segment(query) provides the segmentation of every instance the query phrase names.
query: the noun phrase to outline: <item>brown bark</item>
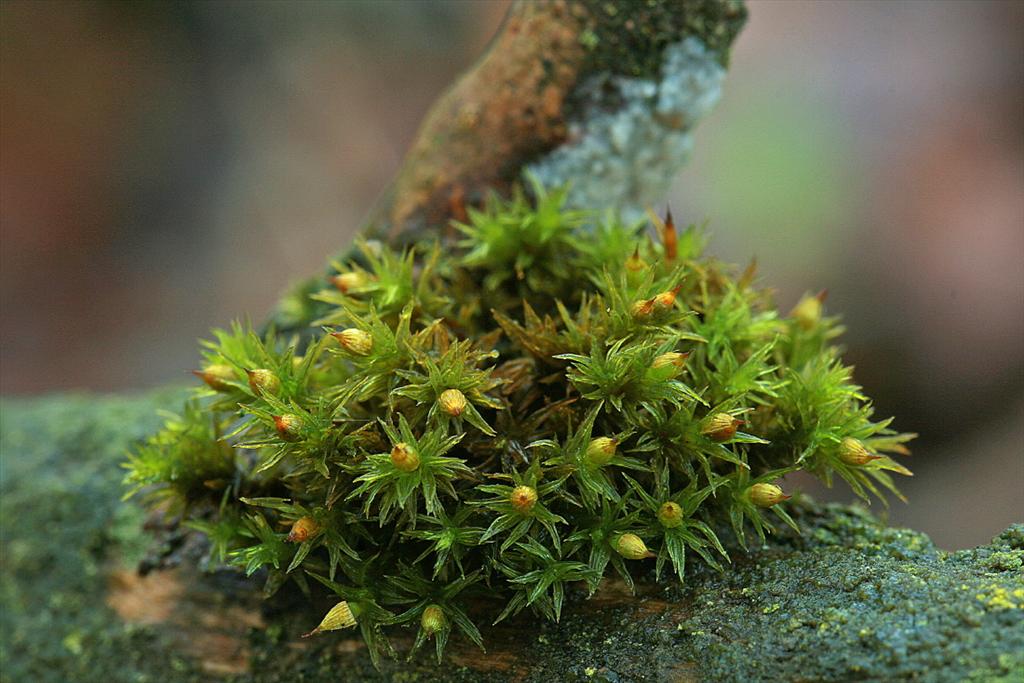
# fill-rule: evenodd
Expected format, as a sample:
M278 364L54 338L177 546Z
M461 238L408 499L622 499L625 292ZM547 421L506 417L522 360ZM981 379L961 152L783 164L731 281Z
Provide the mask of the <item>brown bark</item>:
M668 43L686 36L698 36L725 61L729 46L745 19L743 4L730 0L671 0L655 3L622 1L598 2L587 0L516 0L484 56L435 103L421 127L391 188L372 213L369 222L372 231L393 240L401 234L415 235L447 224L450 219L464 219L466 205L479 205L489 191L504 193L521 178L524 166L566 142L579 86L590 76L605 74L644 75L660 66L660 50Z
M584 23L585 10L582 4L560 0L514 3L485 56L437 101L427 116L386 199L370 222L388 226L389 238L407 230L414 233L426 227L444 224L450 218L463 218L465 203L478 203L486 189L503 190L516 178L525 160L557 145L566 135L564 99L577 77L585 53L578 39Z

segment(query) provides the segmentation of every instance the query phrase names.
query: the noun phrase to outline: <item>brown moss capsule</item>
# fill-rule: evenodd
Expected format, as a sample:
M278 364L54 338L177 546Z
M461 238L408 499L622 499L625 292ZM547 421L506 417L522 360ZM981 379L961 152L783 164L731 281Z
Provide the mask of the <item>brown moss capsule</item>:
M442 392L438 398L438 404L445 413L453 417L459 417L467 406L467 401L465 396L460 390L452 388Z
M349 328L338 332L331 333L332 335L344 349L354 354L363 356L367 355L371 352L373 345L373 341L370 334L362 330L355 328Z
M600 467L606 465L615 456L618 440L610 437L598 437L592 439L589 444L586 451L585 456L588 463L596 467Z
M342 293L347 293L351 290L362 286L366 284L367 278L361 273L353 271L335 275L330 278L331 283Z
M662 526L669 528L675 528L682 524L684 516L684 511L680 505L672 501L667 501L660 506L657 513L657 517Z
M783 493L783 490L778 486L772 484L762 483L756 483L748 489L748 495L751 502L755 505L762 508L769 508L792 497Z
M839 450L839 458L843 463L854 466L861 466L873 461L881 458L881 456L871 454L860 440L852 437L847 437L842 440Z
M631 533L626 533L619 536L614 543L614 548L618 554L627 559L637 560L654 557L641 538L635 534Z
M827 290L824 290L815 296L806 296L800 300L791 312L790 315L803 330L812 330L821 321L823 310L823 303L827 295Z
M208 386L212 389L223 392L228 391L232 388L229 382L235 379L235 375L234 370L231 366L223 364L214 364L205 367L202 371L193 371L193 374L198 377Z
M300 543L304 542L316 534L320 530L320 525L311 517L306 516L299 519L294 522L286 540L293 543Z
M648 317L653 314L655 306L655 301L654 297L649 299L639 300L634 303L631 308L631 313L634 318L640 319Z
M674 307L678 293L681 289L682 285L678 285L671 290L668 290L660 293L654 297L654 309L661 311L665 311Z
M707 417L701 430L701 434L707 437L713 441L721 443L732 439L736 434L738 426L744 422L728 413L720 412Z
M255 395L260 396L267 394L276 394L280 388L280 380L274 372L268 369L261 368L246 371L250 388Z
M285 414L283 415L277 415L273 416L276 430L279 436L286 441L296 441L299 437L302 424L301 418L292 414Z
M510 495L509 500L514 509L521 514L526 514L533 508L539 498L537 492L533 487L522 485L514 488Z
M395 444L390 454L391 461L396 468L404 472L411 472L416 470L420 464L420 459L418 454L414 448L408 444L402 442Z
M327 614L316 628L301 637L308 637L323 632L349 628L355 626L357 622L352 608L346 601L342 601L333 607Z
M429 635L434 635L444 630L449 624L441 607L435 604L431 604L426 607L421 617L421 625L425 633Z
M678 238L674 224L674 220L670 208L666 207L666 216L663 222L662 231L662 237L665 253L665 257L667 261L674 261L678 254Z

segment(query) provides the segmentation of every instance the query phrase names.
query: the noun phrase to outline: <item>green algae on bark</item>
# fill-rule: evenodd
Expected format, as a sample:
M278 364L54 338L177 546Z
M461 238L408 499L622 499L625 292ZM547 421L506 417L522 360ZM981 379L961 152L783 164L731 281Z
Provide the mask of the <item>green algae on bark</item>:
M152 538L142 530L143 515L136 507L121 503L117 492L123 475L118 464L126 448L152 431L161 421L155 411L181 401L183 391L172 389L143 394L104 398L84 395L68 395L43 399L5 400L0 405L0 526L3 543L0 576L0 677L5 681L124 681L195 680L190 663L161 646L154 630L120 621L104 602L108 571L113 565L137 563Z
M527 681L776 680L833 681L857 680L1018 681L1024 673L1024 527L1014 526L981 548L950 553L936 549L926 537L913 531L886 528L865 512L843 507L800 504L794 512L805 534L784 533L737 559L724 575L690 564L684 586L656 585L646 576L639 582L639 598L628 597L615 585L605 586L588 602L575 590L559 625L519 618L501 633L484 632L495 643L487 655L474 658L471 649L456 649L455 662L438 668L426 652L410 664L386 662L378 673L355 640L313 643L298 638L316 611L295 612L303 597L264 604L260 627L239 623L232 646L244 650L248 658L229 671L195 654L181 643L191 639L172 623L128 624L108 605L111 576L141 557L140 513L132 506L118 502L123 452L157 425L153 409L178 403L182 392L170 390L139 396L101 398L82 396L3 401L0 429L0 525L4 546L0 576L0 667L5 681L209 681L214 673L236 681L336 681L343 671L353 680L505 681L516 675ZM226 607L211 606L214 617Z

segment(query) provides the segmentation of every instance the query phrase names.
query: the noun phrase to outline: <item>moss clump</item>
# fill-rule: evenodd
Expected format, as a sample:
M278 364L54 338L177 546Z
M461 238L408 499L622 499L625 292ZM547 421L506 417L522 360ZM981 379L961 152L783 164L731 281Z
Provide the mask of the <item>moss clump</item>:
M266 573L267 594L291 579L305 590L313 578L339 596L316 632L358 625L374 660L389 650L386 626L418 623L416 646L433 637L439 658L450 631L481 645L482 637L464 609L475 594L503 599L496 622L527 608L553 621L559 620L568 585L581 581L592 593L610 569L632 587L632 572L651 558L656 577L682 576L689 554L716 568L730 560L716 529L727 528L742 548L751 530L762 541L779 521L796 529L776 480L792 471L806 470L829 482L838 475L862 496L895 489L888 472L910 473L891 458L908 438L871 419L871 409L832 344L840 328L812 296L786 316L777 314L766 293L753 286L753 268L741 272L701 255L704 239L695 227L677 233L670 218L654 230L563 208L565 193L534 188L535 202L520 194L471 213L458 241L415 245L399 253L377 243L361 243L361 260L335 264L338 275L315 297L329 307L312 341L304 345L237 325L206 344L203 382L183 412L131 456L126 483L210 538L212 560Z
M333 637L295 641L320 615L291 590L266 603L267 627L246 634L242 625L230 654L247 645L251 652L246 670L231 681L337 681L342 670L349 680L491 681L808 680L1020 681L1024 668L1024 609L990 609L975 597L1000 586L1011 596L1024 589L1024 573L991 568L988 557L1024 550L1024 525L1013 526L984 547L949 554L936 549L922 534L886 527L860 510L799 504L791 510L803 534L784 528L748 555L736 550L734 566L722 574L699 563L688 563L686 584L652 585L645 575L641 598L594 605L581 590L571 590L560 623L538 622L524 613L504 629L482 629L489 653L467 662L474 646L453 644L471 668L425 658L413 663L384 661L376 674L361 647L340 647ZM209 681L212 675L181 641L198 639L170 624L151 626L128 625L106 605L111 573L134 561L143 537L139 509L118 503L118 463L125 449L159 425L156 409L182 401L183 392L163 391L138 397L54 396L40 400L0 401L0 530L6 546L0 570L0 670L12 681L167 681ZM239 598L230 588L240 583L224 571L195 578L189 589ZM816 628L826 614L833 628ZM845 624L836 612L846 610Z

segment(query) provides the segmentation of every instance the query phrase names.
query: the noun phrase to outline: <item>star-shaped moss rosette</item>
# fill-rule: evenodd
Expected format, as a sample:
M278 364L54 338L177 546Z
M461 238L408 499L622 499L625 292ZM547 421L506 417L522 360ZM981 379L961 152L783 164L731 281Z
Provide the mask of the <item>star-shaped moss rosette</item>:
M703 255L704 234L693 226L678 233L670 217L649 227L563 208L564 192L537 188L469 212L454 241L414 244L397 251L377 242L363 242L313 296L328 309L300 342L237 324L205 343L199 385L185 409L129 457L126 479L130 491L210 537L211 560L265 575L268 594L290 580L308 589L310 576L339 597L316 633L359 625L374 658L392 652L387 633L417 623L416 647L433 638L440 657L450 633L483 644L470 616L494 621L527 609L556 621L573 582L595 591L610 568L632 587L632 574L650 562L659 577L685 581L688 558L720 568L730 559L715 530L731 527L742 547L750 530L762 538L778 521L792 525L780 477L804 470L830 484L838 476L863 498L896 489L889 473L910 474L895 460L911 437L878 420L833 343L841 328L824 310L822 295L804 297L789 314L780 314L765 291L756 287L754 269L739 270ZM466 608L481 597L498 599L493 615Z

